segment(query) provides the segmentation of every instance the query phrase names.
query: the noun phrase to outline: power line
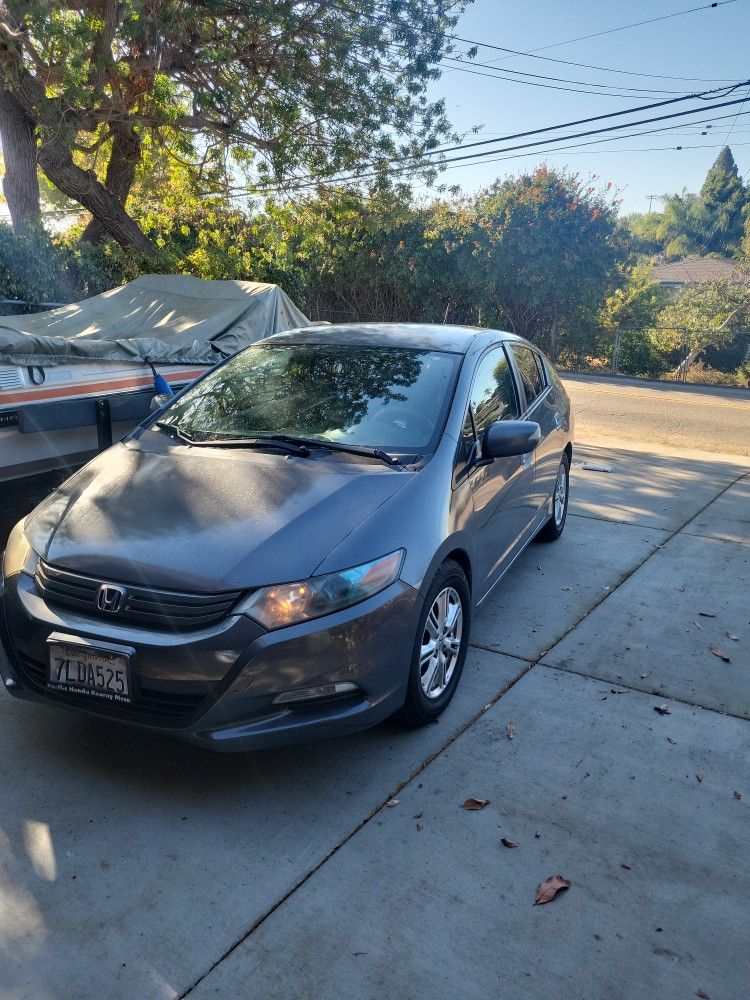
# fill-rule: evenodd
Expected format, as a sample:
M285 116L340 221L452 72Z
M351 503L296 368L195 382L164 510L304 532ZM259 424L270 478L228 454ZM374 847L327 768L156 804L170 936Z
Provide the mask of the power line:
M649 147L624 147L620 148L592 150L585 148L593 143L584 143L555 149L531 152L496 157L491 155L485 159L475 161L475 163L461 163L446 167L446 171L474 165L480 165L535 156L541 154L553 155L559 152L576 152L580 154L624 153L664 151L681 151L691 149L711 149L722 148L722 144L707 144ZM750 145L750 141L734 144L740 146ZM612 141L616 138L629 138L625 136L620 136L601 141Z
M684 94L684 91L671 91L658 88L649 88L633 87L604 84L588 81L573 80L507 68L499 68L489 63L477 62L473 60L469 63L452 57L445 57L444 61L457 64L456 68L468 70L474 66L493 71L493 75L503 73L510 73L541 80L553 81L577 85L611 89L617 89L639 93L646 93L654 95L671 94ZM532 83L527 80L512 80L512 82L525 83ZM512 79L504 76L498 76L499 79ZM632 96L630 95L617 95L621 96Z
M529 51L534 53L565 45L572 44L576 42L642 26L673 18L687 14L731 4L738 0L718 0L718 1L656 17L588 34L538 47Z
M525 57L565 65L623 75L687 82L731 82L726 78L701 78L649 73L630 70L625 70L550 57L536 54L536 50L524 51L454 35L449 37L470 45L505 52L515 56Z
M616 118L671 105L694 99L702 100L710 95L728 96L735 90L750 84L750 80L745 80L728 87L719 88L648 103L620 110L527 131L505 135L501 138L479 140L425 151L421 154L405 155L398 158L393 158L388 162L398 162L398 160L413 160L417 155L424 156L440 155L444 153L490 145L499 141L503 142L578 126ZM700 112L704 110L711 110L711 106L704 109L697 108L687 114ZM637 122L626 124L618 127L628 127L633 124L641 124Z
M724 145L727 145L737 120L740 116L744 102L743 102L734 119L729 128L724 140ZM750 92L749 90L745 97L745 102L750 96Z
M546 89L551 89L556 91L627 99L631 99L635 96L631 93L617 93L576 88L517 79L510 77L502 76L497 72L485 72L481 70L476 70L463 66L451 67L457 71L496 80L503 80L508 82L521 83Z
M484 156L500 152L507 153L534 146L542 146L550 142L560 142L572 139L584 138L620 129L627 129L637 125L679 118L708 111L744 103L747 98L740 98L735 100L710 105L705 108L698 108L611 125L602 128L519 144L515 146L491 149L482 152L447 158L439 163L440 169L445 169L446 164L470 160L475 161ZM285 186L281 185L237 193L251 196L310 188L323 183L345 183L380 176L380 171L376 170L352 175L308 180L301 178L299 182ZM568 125L553 126L505 137L502 141L558 130L575 123L568 123ZM406 170L414 170L418 163L412 162L429 154L416 154L399 158L412 161L402 167L397 168L395 172L400 173ZM498 140L485 140L452 147L457 150L487 145L498 142ZM597 116L589 121L614 117L620 114L631 114L640 109L630 109L626 112L618 112L611 115ZM661 104L671 104L684 99L678 98ZM750 85L750 81L745 81L737 86ZM430 153L452 151L448 148Z

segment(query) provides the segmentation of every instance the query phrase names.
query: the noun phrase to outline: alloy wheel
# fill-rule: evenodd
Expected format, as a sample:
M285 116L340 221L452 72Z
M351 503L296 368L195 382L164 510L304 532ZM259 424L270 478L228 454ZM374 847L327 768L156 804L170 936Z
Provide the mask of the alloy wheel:
M564 516L566 507L567 491L567 478L565 465L561 464L559 469L554 492L554 517L555 523L558 528L561 526Z
M436 596L424 625L420 654L420 678L422 689L426 697L432 700L439 698L449 685L455 669L460 649L463 625L463 606L458 592L452 587L446 587Z

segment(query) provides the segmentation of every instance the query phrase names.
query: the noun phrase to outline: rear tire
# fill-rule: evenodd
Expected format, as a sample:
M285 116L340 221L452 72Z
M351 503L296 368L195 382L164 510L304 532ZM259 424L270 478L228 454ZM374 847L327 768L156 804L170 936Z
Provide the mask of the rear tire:
M568 507L570 462L567 452L564 452L559 467L552 498L553 510L550 518L538 533L537 539L543 542L555 541L562 535L565 525Z
M471 597L466 575L459 564L448 559L438 570L428 592L419 620L411 659L405 703L396 716L404 723L411 726L422 726L436 720L452 700L459 682L467 652L471 617Z

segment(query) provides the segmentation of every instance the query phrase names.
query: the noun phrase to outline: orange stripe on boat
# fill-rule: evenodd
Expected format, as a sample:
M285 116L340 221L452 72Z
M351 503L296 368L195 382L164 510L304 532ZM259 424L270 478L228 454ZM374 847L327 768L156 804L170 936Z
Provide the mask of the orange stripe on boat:
M70 383L53 387L19 391L0 395L0 406L53 399L81 398L86 396L118 391L122 389L135 389L153 385L153 381L150 375L86 383ZM168 374L164 376L170 382L189 381L203 374L207 369L196 369L177 373Z

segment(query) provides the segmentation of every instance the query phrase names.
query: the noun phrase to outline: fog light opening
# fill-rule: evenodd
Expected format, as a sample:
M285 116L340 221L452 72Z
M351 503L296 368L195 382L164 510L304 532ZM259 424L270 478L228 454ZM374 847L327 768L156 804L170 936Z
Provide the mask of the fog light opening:
M331 684L321 685L288 691L278 695L274 699L274 704L288 704L312 701L350 694L359 690L358 686L351 682L340 682Z

